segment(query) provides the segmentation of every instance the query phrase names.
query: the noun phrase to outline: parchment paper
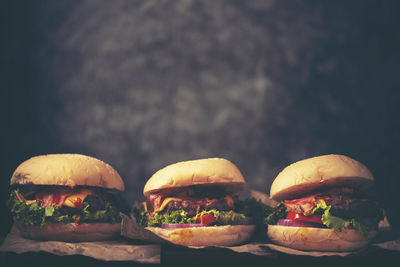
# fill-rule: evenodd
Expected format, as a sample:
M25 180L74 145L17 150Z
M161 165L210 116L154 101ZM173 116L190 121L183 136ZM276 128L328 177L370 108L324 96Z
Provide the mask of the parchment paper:
M274 244L266 238L265 242L252 242L238 246L222 247L224 246L215 247L215 249L225 248L240 253L247 253L267 257L276 255L276 253L282 253L294 255L302 255L315 257L328 256L345 256L361 254L373 250L380 249L396 251L400 251L400 238L398 234L393 232L387 219L386 219L380 223L379 230L377 235L369 246L360 251L342 252L303 251L290 248ZM133 215L129 216L122 214L122 218L121 235L130 239L143 240L164 244L176 245L169 242L159 237L155 234L137 224ZM260 200L264 203L271 206L275 206L277 202L271 201L267 195L258 191L251 190L250 196ZM203 249L206 247L190 247L193 249Z
M370 245L370 246L360 251L342 252L331 252L309 251L303 251L285 247L271 243L268 239L265 243L256 243L252 242L238 246L231 246L227 247L221 246L214 248L222 248L231 250L240 253L248 253L260 256L272 256L278 252L294 255L303 255L316 257L327 256L345 256L361 254L372 249L380 249L400 251L400 241L398 235L397 235L391 231L390 226L386 226L381 228L377 236ZM129 238L139 240L144 240L152 242L156 242L162 244L173 244L161 238L137 224L134 217L132 216L123 215L122 222L122 228L121 235ZM193 249L203 249L206 247L189 247Z
M7 252L21 253L32 252L46 252L61 256L68 255L82 255L105 261L133 261L143 263L160 263L161 248L159 244L136 245L131 242L124 240L106 241L84 242L73 243L56 241L38 241L26 239L21 236L15 224L0 247L0 251Z

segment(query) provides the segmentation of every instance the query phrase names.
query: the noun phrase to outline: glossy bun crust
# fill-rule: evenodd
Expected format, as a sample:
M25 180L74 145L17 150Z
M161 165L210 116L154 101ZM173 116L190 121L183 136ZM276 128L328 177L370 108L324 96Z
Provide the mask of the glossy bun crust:
M376 232L371 233L368 237L363 236L361 233L355 230L348 229L340 231L334 231L330 229L323 228L301 227L293 227L277 225L268 225L268 230L267 235L272 241L283 246L301 250L314 251L347 251L358 250L366 246L371 240L375 236Z
M48 185L67 186L72 188L76 186L90 186L99 187L124 191L124 183L117 171L106 163L93 157L77 154L50 154L33 157L20 164L14 172L11 179L11 185L17 184L42 185Z
M179 245L191 247L227 246L231 246L243 243L250 239L254 231L255 227L254 225L226 225L224 226L194 227L194 228L166 229L158 227L148 227L146 228L158 236L172 243Z
M239 169L231 162L225 159L219 158L210 158L204 159L180 162L169 165L158 171L147 181L143 191L144 195L147 196L153 192L174 188L196 185L219 185L230 191L236 192L241 190L245 183L243 176Z
M346 156L333 154L331 155L325 155L306 159L293 163L280 172L271 185L270 193L270 197L277 201L295 198L297 196L306 193L322 186L348 186L362 188L362 187L369 188L373 183L374 179L371 173L364 165L357 161Z
M39 240L64 241L67 242L75 242L92 241L109 240L117 238L120 236L121 227L121 223L66 223L48 224L42 227L38 226L29 226L21 224L16 222L17 227L20 231L22 236L30 239Z

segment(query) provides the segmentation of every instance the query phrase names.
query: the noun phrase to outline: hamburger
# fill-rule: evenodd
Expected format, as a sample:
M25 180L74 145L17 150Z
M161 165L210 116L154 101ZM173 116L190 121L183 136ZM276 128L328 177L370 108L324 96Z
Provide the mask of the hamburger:
M119 174L109 165L100 160L88 156L77 154L51 154L32 157L18 166L11 177L10 196L7 204L14 218L16 226L24 237L39 240L52 240L76 242L81 241L106 240L118 237L120 233L120 212L126 211L126 205L123 199L124 184Z
M241 172L232 162L221 158L209 158L196 160L180 162L170 165L156 172L146 183L143 192L146 198L146 214L145 225L147 229L162 238L178 245L198 247L203 246L227 246L242 243L250 238L255 228L246 214L237 209L238 198L237 194L245 186L245 181Z
M303 250L330 251L348 251L361 249L367 245L377 232L379 222L383 217L383 212L373 195L372 189L374 182L374 178L370 171L361 163L351 158L341 155L324 155L299 161L290 165L280 172L271 185L270 197L279 202L275 210L266 219L268 226L267 236L275 243L292 248Z

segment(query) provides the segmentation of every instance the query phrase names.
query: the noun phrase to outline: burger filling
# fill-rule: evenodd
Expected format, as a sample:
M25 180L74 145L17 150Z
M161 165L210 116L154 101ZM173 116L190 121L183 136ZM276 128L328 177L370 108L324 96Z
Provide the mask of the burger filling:
M383 219L383 212L377 201L366 195L362 194L351 188L331 188L322 193L316 193L309 196L291 200L286 200L280 203L274 211L266 217L266 223L273 225L275 224L287 226L314 227L328 228L335 230L353 229L357 230L366 236L372 231L377 230L379 221Z
M49 223L96 222L116 223L121 221L120 212L127 210L121 195L110 190L98 188L79 188L71 189L66 187L48 186L22 186L12 190L7 205L18 222L25 225L44 226Z
M205 190L198 187L194 187L177 190L173 192L168 192L168 195L157 193L149 195L146 201L146 211L147 219L144 226L163 226L169 224L189 224L191 227L194 224L199 224L203 226L237 224L248 224L249 220L244 212L238 210L235 199L231 195L219 188L209 187Z

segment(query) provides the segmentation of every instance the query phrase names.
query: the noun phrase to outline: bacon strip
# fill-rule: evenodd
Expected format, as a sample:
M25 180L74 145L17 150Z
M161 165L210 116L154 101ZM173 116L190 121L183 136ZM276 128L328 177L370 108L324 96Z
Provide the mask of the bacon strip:
M284 205L288 210L293 212L302 214L306 216L309 215L314 208L316 204L318 199L323 199L327 198L319 194L315 194L313 195L298 199L284 201Z
M152 214L156 209L160 208L160 207L162 203L163 196L160 194L150 194L146 200L146 203L147 209L149 212L149 214Z
M82 203L87 196L92 195L96 195L92 190L84 188L85 189L76 189L76 190L61 188L63 189L57 189L49 191L41 190L36 193L35 197L35 201L39 203L43 207L66 206L79 209L82 208Z
M70 192L56 191L51 193L45 192L41 192L36 194L36 199L40 204L42 207L46 207L48 206L52 207L57 206L62 206L64 203L66 198L71 194Z

